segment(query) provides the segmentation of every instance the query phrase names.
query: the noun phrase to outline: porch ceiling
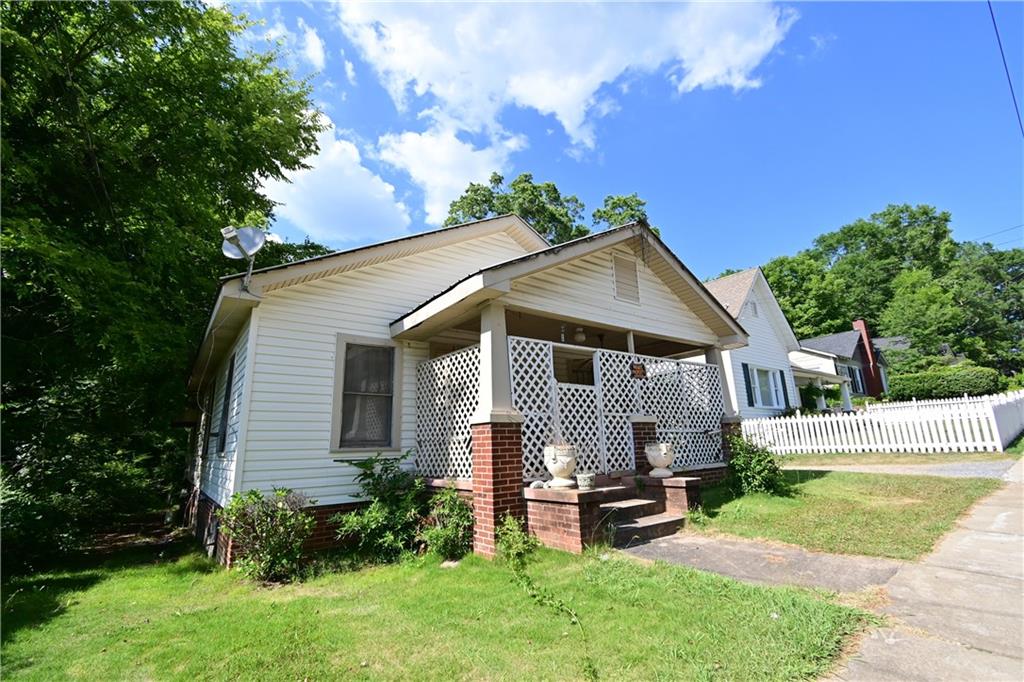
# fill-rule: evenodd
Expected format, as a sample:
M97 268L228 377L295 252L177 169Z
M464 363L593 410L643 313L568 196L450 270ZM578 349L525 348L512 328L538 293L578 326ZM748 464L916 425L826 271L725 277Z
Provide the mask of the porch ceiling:
M850 378L832 373L792 366L792 371L795 378L812 380L817 379L833 384L846 383L850 382Z

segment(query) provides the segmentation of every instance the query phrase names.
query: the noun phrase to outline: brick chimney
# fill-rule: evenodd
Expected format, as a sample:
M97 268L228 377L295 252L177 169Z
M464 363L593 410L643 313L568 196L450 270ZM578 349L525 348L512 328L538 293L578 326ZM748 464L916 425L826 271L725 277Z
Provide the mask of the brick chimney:
M867 393L874 397L879 397L883 391L883 385L881 377L881 370L878 364L870 334L866 322L862 319L855 319L852 324L853 329L859 332L864 350L866 359L868 364L863 369Z

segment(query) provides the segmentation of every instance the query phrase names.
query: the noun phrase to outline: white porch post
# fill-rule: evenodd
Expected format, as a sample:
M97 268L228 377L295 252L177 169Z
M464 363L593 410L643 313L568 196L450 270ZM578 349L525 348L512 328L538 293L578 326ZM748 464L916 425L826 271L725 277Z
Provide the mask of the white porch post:
M736 406L733 403L731 392L729 386L729 378L727 373L727 369L721 349L715 348L709 348L705 353L706 360L708 364L712 364L717 366L720 373L722 396L723 397L724 417L729 418L737 416Z
M843 409L845 411L852 411L853 407L850 393L849 382L844 381L840 383L841 400Z
M824 387L821 379L815 379L814 384L818 390L816 398L816 406L819 411L827 410L827 405L824 394Z
M471 420L471 424L510 423L522 423L523 417L514 407L512 401L506 322L504 304L493 300L482 310L480 324L480 366L479 401L477 409Z

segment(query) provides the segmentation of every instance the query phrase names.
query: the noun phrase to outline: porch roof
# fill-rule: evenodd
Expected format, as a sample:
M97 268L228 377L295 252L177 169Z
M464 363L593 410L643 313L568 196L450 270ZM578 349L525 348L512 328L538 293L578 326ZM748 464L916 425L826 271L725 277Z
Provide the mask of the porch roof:
M827 372L804 368L792 364L792 370L794 377L810 379L820 379L832 384L846 383L850 381L849 377L839 375Z
M545 270L618 244L624 244L646 251L648 267L719 337L721 348L745 346L748 335L739 323L646 224L630 223L625 225L534 252L484 268L462 279L391 323L390 328L392 337L410 337L461 319L476 310L480 304L509 292L513 280Z

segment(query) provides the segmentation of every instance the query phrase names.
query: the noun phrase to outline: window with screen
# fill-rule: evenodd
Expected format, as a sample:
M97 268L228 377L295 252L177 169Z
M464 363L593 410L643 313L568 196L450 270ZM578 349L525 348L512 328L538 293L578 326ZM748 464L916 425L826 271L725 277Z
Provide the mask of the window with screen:
M344 364L341 395L341 425L338 446L342 448L371 447L391 447L394 391L394 348L389 346L378 346L350 343L345 343L344 348Z

